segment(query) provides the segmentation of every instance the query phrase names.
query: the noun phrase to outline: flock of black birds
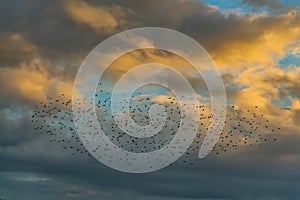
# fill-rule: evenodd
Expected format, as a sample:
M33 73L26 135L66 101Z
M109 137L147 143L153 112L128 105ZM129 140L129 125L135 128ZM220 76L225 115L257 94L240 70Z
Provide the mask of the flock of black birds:
M161 148L166 145L172 140L180 125L181 108L179 103L174 96L165 96L165 101L161 102L155 102L155 97L141 92L136 93L130 100L130 110L132 119L141 126L149 125L150 119L148 112L152 104L157 103L164 107L167 114L166 122L162 130L154 136L143 138L138 138L127 134L120 129L116 123L110 109L111 103L111 94L109 91L101 90L95 94L96 101L96 113L102 129L107 136L114 144L127 151L136 152L150 152ZM275 142L278 140L279 132L283 124L280 122L272 122L267 119L257 106L247 109L238 108L236 105L228 106L226 117L225 125L217 143L212 151L218 156L223 153L235 151L246 146L251 147L260 147L267 142ZM78 154L91 156L82 143L75 129L72 111L72 101L62 94L55 98L48 97L46 102L42 102L37 106L32 116L32 121L35 125L36 134L45 134L49 135L49 143L59 143L63 149L71 152L72 155ZM179 160L172 164L181 163L188 163L193 166L198 159L198 153L207 130L211 122L211 114L209 105L199 105L200 113L199 125L197 134L191 146Z

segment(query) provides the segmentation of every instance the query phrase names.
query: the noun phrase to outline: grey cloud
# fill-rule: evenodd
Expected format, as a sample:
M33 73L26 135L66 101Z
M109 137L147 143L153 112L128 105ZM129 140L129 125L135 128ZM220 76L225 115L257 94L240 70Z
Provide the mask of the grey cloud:
M299 154L300 150L297 143L300 139L297 133L288 128L284 132L277 143L268 143L262 147L250 148L244 147L242 151L225 153L220 156L216 156L211 154L206 158L197 162L196 166L190 167L185 165L171 166L163 170L157 172L146 174L127 174L115 171L104 166L94 159L77 155L71 156L70 152L62 151L61 147L53 144L47 144L47 137L44 138L40 137L14 147L5 148L0 151L1 171L12 171L21 172L25 174L34 172L43 174L48 177L59 182L70 183L97 191L114 194L125 192L124 197L129 199L139 196L143 197L164 198L170 197L186 199L199 199L203 198L218 199L238 199L242 198L259 199L272 198L287 199L296 199L299 194L297 188L298 182L297 178L298 168L300 161L298 156L297 160L289 161L278 160L279 156L289 155L290 153ZM57 192L57 198L65 198L63 193ZM99 198L100 194L99 195L87 197L88 199ZM113 195L105 198L110 199L118 198ZM47 197L48 193L42 194L39 195ZM281 171L287 168L290 170ZM26 191L19 190L21 193Z
M29 111L25 107L25 109L20 108L18 109L13 109L7 108L5 109L0 110L0 147L15 146L25 142L33 139L36 136L32 133L33 127L30 117L25 113ZM17 119L15 118L20 118L21 119ZM7 111L9 112L4 112Z

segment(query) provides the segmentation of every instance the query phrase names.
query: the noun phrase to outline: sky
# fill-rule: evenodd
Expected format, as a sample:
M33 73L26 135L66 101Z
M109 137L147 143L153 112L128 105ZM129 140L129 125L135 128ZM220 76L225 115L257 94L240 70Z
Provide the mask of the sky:
M300 199L300 6L300 2L296 0L164 0L115 0L111 1L99 0L30 0L26 1L2 0L0 6L0 199L11 200L70 200L156 199L160 200L241 199ZM95 46L109 37L126 30L138 27L162 27L179 31L189 36L201 44L209 54L221 73L226 89L228 108L234 105L240 110L239 119L244 115L248 118L247 109L258 107L257 113L264 115L264 120L268 120L268 126L276 128L280 122L280 131L275 133L277 142L265 142L261 145L240 145L238 150L229 150L218 155L212 152L205 158L196 161L193 166L182 163L151 173L141 174L128 174L111 169L89 156L73 153L72 149L64 149L62 144L49 142L54 137L34 130L36 126L31 119L33 113L43 105L49 103L49 97L71 100L73 84L78 70L84 59ZM115 61L105 77L109 86L134 65L154 61L173 66L185 75L194 87L206 90L202 79L195 76L186 62L174 55L149 50L144 52L134 52ZM155 101L165 103L166 97L160 88ZM273 137L274 133L266 130L257 133L266 137ZM199 98L205 102L207 93L203 91ZM60 137L68 137L69 132L65 130ZM229 131L233 127L229 124Z

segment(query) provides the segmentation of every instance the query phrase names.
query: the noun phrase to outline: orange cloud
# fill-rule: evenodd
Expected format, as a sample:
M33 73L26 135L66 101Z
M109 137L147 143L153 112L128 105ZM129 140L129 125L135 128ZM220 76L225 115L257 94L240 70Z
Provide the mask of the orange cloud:
M31 101L46 101L47 96L50 94L55 95L63 93L65 94L65 98L70 99L72 91L73 83L67 82L56 78L51 76L44 66L48 63L40 58L35 58L29 64L23 63L17 68L0 68L0 84L5 92L20 96L24 99Z
M25 64L23 64L18 68L4 68L0 69L2 84L6 85L5 89L8 90L12 91L26 98L26 99L38 101L42 100L46 98L45 93L45 92L50 85L50 81L47 72L43 70L35 70L33 65L29 67Z
M184 75L188 77L195 77L190 73L195 72L195 70L192 65L187 61L181 57L170 52L149 48L150 49L136 50L128 53L116 59L109 67L104 76L109 79L117 80L120 76L136 66L148 63L157 63L165 65L172 67Z
M5 66L13 66L17 65L21 62L27 61L31 59L36 51L37 50L36 46L32 44L25 39L23 37L20 33L0 33L0 65Z
M96 31L104 33L108 33L112 32L120 25L125 22L120 18L124 18L126 14L124 10L119 6L104 7L102 6L96 6L89 4L82 0L64 0L64 7L66 12L70 18L80 25L87 25Z
M220 35L212 42L207 46L210 53L218 66L223 69L241 69L257 65L264 65L264 67L275 64L280 58L284 57L290 44L291 44L300 38L300 23L297 19L299 14L295 11L289 11L291 12L278 16L268 16L261 14L240 17L240 23L236 27L230 26L233 30L223 30L225 31L224 35Z

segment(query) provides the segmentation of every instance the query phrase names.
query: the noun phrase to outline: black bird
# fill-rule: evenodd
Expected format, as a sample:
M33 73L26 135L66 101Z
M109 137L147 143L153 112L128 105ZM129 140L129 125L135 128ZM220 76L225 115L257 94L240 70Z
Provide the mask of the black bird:
M154 151L167 145L174 137L180 126L180 120L183 115L179 102L175 96L166 96L165 101L159 102L155 101L155 96L139 92L134 96L129 99L129 104L130 114L133 121L141 126L150 125L150 119L148 112L152 104L158 103L164 108L167 114L166 122L161 131L154 136L143 138L134 137L122 131L116 123L110 109L111 103L111 93L101 89L95 95L96 101L96 111L100 125L106 135L114 144L127 151L142 153ZM277 142L282 123L268 120L260 110L258 106L243 109L233 105L228 107L225 124L218 141L213 150L217 156L223 153L235 151L246 146L250 147L261 146L266 142ZM63 150L69 151L73 155L77 154L82 155L90 155L81 142L74 126L73 116L71 108L72 100L66 100L66 95L62 94L57 97L48 97L46 102L42 102L38 105L32 115L32 121L35 125L34 129L37 134L45 134L49 135L49 143L59 143ZM211 123L212 114L209 105L199 105L195 103L191 105L195 111L200 111L199 127L193 127L198 131L193 143L181 158L177 162L172 164L173 165L180 163L194 165L198 158L197 156L204 137ZM81 110L81 112L91 112L92 107L87 110ZM99 148L99 146L92 151L96 152ZM85 124L90 122L81 122Z

